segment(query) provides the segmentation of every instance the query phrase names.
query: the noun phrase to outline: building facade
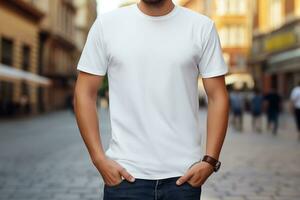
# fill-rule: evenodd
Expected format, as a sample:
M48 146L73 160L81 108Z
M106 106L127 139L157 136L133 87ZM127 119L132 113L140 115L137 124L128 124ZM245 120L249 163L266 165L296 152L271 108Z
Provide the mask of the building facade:
M45 110L51 110L60 109L66 107L68 103L67 102L72 93L76 75L75 63L76 59L75 54L76 46L74 37L75 31L75 25L74 20L76 12L76 9L72 0L39 0L31 2L36 6L42 10L46 14L40 25L41 30L40 35L40 51L39 69L41 74L48 77L52 80L52 84L45 96Z
M203 13L204 9L204 4L203 0L179 0L178 2L180 5L193 10L200 13Z
M248 71L247 60L248 54L251 46L252 40L252 9L251 9L253 0L205 0L203 8L204 8L204 12L214 20L219 33L220 39L223 47L224 57L226 61L230 67L230 73L244 73Z
M74 0L74 4L76 8L75 23L75 41L77 49L77 57L79 60L79 57L86 41L87 35L89 31L90 28L95 20L97 16L97 5L96 0Z
M226 83L232 85L237 88L241 88L250 89L254 87L254 83L249 72L249 67L247 60L252 44L252 25L253 21L252 17L253 13L253 0L180 0L179 4L202 14L209 16L215 23L220 39L223 51L223 55L226 62L229 67L229 76L226 76Z
M43 89L45 87L36 81L39 77L37 74L39 73L38 58L40 45L39 38L39 23L43 16L42 11L21 0L17 1L4 0L0 2L0 72L0 115L3 116L18 114L22 112L31 113L39 112L41 106L40 95L38 91Z
M252 73L255 78L257 84L264 92L268 92L272 88L276 89L283 97L288 98L292 88L294 86L300 81L300 0L256 0L253 27L254 25L253 46L249 62L251 66Z

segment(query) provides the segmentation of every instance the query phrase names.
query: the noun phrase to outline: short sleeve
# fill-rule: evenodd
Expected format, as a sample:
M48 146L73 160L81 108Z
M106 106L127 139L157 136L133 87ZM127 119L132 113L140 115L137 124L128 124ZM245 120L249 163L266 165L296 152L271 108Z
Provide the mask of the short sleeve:
M212 24L209 33L204 41L202 45L202 50L200 60L198 64L199 71L202 78L206 78L223 75L227 73L228 71L228 67L224 60L221 46L219 37L214 23L212 21Z
M88 33L87 39L85 44L78 62L77 69L77 70L85 72L96 75L104 76L106 74L107 70L107 59L105 46L103 32L101 24L99 17L94 21Z

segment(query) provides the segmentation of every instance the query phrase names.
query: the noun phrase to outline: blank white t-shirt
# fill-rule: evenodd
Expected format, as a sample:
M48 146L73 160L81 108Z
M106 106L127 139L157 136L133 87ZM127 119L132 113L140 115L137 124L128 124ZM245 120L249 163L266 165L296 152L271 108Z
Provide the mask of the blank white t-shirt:
M290 98L293 103L295 108L300 109L300 86L297 86L292 90Z
M202 158L200 125L205 125L199 118L198 89L198 76L205 78L223 75L228 72L228 68L224 61L218 35L213 21L207 17L183 7L176 5L172 11L162 16L150 16L145 14L138 8L136 3L129 6L120 8L98 16L91 28L77 67L78 70L92 74L102 76L107 73L108 77L109 88L111 131L112 137L108 148L105 152L106 156L116 161L136 178L151 179L159 179L177 176L181 176L187 171L189 166Z

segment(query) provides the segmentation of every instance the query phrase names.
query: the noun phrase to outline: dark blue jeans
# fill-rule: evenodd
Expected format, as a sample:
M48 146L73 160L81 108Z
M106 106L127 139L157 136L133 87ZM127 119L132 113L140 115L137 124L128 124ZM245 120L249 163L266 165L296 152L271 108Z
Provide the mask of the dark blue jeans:
M200 200L201 192L201 187L195 187L186 182L180 185L176 185L176 181L180 176L174 177L162 179L152 180L142 179L136 178L134 182L130 182L124 179L118 185L110 186L104 184L104 196L103 200Z
M279 112L277 111L270 111L267 113L267 117L268 125L270 126L272 122L273 124L273 128L272 133L275 135L277 133L278 125Z

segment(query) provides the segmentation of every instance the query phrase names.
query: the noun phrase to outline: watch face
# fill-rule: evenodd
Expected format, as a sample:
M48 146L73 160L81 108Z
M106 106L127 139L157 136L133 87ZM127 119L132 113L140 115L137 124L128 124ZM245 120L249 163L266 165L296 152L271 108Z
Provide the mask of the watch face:
M222 162L217 162L215 166L215 172L216 172L220 169L221 163Z

